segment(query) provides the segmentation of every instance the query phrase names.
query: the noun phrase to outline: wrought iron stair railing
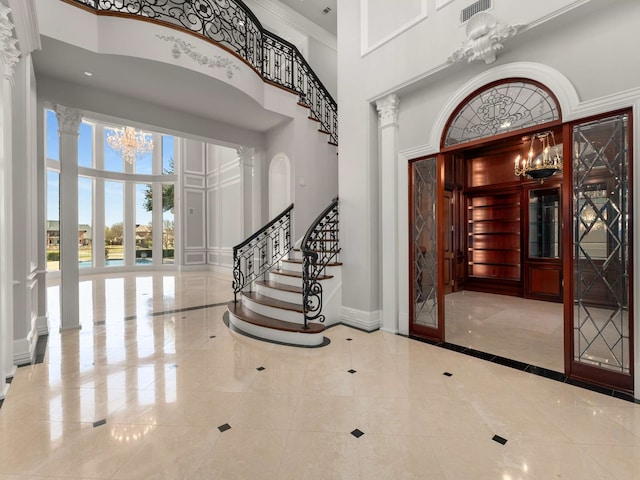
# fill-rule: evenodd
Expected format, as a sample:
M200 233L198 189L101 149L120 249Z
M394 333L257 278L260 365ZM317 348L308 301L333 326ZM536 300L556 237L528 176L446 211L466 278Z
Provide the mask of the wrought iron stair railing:
M292 247L291 242L291 213L295 204L291 204L288 208L255 233L239 244L233 247L233 280L232 285L234 293L234 302L237 302L237 294L250 285L288 254Z
M326 317L322 314L323 302L323 287L318 278L326 273L326 269L331 260L336 260L340 251L338 233L339 235L339 217L338 198L336 197L332 202L314 221L306 233L301 244L302 257L304 327L308 329L308 322L316 320L323 323Z
M215 42L242 59L267 81L297 92L299 99L299 103L309 108L311 118L320 122L321 130L329 135L329 143L338 145L337 104L295 45L266 30L247 6L240 0L61 0L72 5L80 5L97 13L107 15L126 15L163 24L200 35Z

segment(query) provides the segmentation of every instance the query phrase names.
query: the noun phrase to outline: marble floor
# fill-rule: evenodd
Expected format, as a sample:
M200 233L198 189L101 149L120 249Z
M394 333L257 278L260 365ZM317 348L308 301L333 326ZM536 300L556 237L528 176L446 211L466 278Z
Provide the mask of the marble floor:
M259 342L230 331L223 322L224 305L231 297L230 278L219 274L160 272L82 278L82 329L59 332L60 317L56 302L57 286L50 285L50 333L43 363L19 368L0 412L0 480L73 479L442 479L505 480L562 478L635 480L640 472L640 405L385 332L365 333L342 325L327 329L328 347L304 349Z
M564 372L563 304L547 302L509 296L467 291L461 291L445 295L445 340L450 343L501 356L558 372Z

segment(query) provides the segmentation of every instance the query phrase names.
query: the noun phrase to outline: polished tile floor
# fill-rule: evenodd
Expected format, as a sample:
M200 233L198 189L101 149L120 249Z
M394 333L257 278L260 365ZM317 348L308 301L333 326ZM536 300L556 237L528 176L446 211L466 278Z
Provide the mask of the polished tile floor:
M82 330L58 332L57 286L49 286L51 331L43 364L19 368L0 412L0 480L57 478L76 479L446 479L613 479L636 480L640 471L640 405L537 376L381 331L369 334L340 325L326 331L332 343L320 349L302 349L259 342L230 331L223 322L224 303L231 298L230 278L219 274L190 272L84 277L82 284Z
M563 305L559 303L546 302L509 296L467 291L461 291L445 295L445 341L486 352L558 372L564 372Z

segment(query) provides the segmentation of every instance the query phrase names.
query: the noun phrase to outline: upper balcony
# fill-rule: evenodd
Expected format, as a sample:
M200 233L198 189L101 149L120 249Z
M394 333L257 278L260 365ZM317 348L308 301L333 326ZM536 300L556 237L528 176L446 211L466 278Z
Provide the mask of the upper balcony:
M242 78L243 72L264 84L278 87L296 94L299 104L309 108L310 116L320 123L320 130L328 134L330 143L338 144L337 106L335 101L297 48L292 44L266 30L241 0L220 1L210 0L63 0L38 5L39 15L44 21L43 35L49 35L51 31L57 31L51 37L58 41L93 52L110 54L130 58L129 63L141 64L146 59L181 65L172 59L191 58L191 69L212 75L213 69L217 70L218 79L242 90L257 100L255 80ZM158 46L148 44L151 36L173 45L170 57L164 49L162 53L167 58L159 57ZM175 35L158 33L157 26L189 34L194 39L193 43ZM199 49L199 45L210 45L220 49L220 55L215 54L216 50L209 47ZM135 24L121 22L117 18L141 21ZM95 16L95 21L87 20L87 11ZM201 90L203 98L210 96L205 88ZM239 69L237 59L248 69ZM66 4L76 8L60 10ZM227 98L233 93L226 86ZM203 81L189 82L189 87ZM46 62L42 57L38 58L41 65ZM101 61L109 61L104 55ZM157 74L154 79L161 81ZM56 69L61 73L62 66Z

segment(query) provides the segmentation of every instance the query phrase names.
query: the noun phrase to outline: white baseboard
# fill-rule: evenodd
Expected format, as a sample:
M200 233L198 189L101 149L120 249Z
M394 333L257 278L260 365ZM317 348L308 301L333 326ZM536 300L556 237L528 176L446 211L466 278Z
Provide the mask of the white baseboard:
M38 335L38 336L45 335L49 335L48 315L44 314L46 315L39 316L37 317L36 322L36 327Z
M17 339L13 340L13 361L15 365L27 365L33 363L35 356L35 351L37 340L37 335L32 335L31 340L27 338Z
M381 327L380 330L384 332L391 333L389 334L394 334L394 335L399 333L397 329L391 329L383 327Z
M370 332L381 328L381 311L376 311L370 312L358 310L343 306L341 309L340 319L341 323Z

